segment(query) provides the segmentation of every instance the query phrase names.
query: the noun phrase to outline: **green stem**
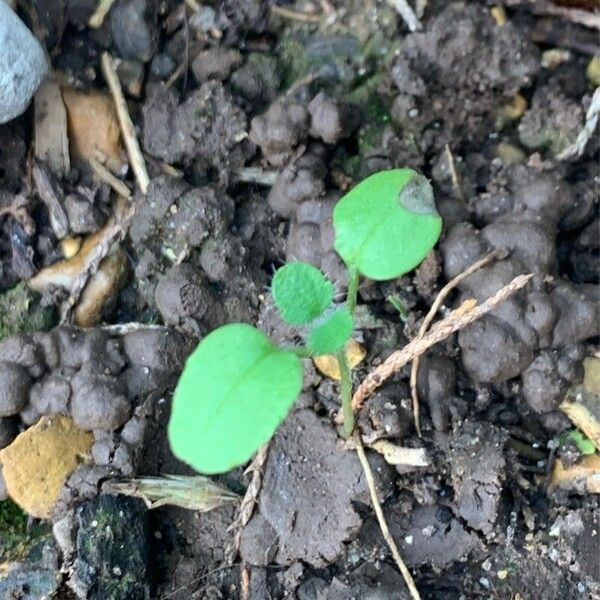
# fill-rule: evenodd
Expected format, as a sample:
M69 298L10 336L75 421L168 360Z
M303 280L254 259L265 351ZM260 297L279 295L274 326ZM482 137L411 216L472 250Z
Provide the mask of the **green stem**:
M357 299L359 280L359 273L356 267L348 267L348 282L347 305L349 310L352 315L357 303Z
M398 296L392 295L387 297L387 299L398 312L400 317L403 322L406 322L408 318L408 312L406 308Z
M351 370L344 348L337 353L337 359L341 376L341 397L343 420L343 435L347 438L351 436L354 430L355 425L354 414L351 403L352 397L352 387Z

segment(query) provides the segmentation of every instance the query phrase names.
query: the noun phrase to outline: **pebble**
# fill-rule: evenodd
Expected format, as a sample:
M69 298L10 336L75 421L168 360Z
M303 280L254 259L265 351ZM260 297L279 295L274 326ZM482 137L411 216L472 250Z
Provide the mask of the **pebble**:
M43 50L38 41L4 0L0 0L0 124L13 119L21 114L27 109L32 97L42 80L48 68Z

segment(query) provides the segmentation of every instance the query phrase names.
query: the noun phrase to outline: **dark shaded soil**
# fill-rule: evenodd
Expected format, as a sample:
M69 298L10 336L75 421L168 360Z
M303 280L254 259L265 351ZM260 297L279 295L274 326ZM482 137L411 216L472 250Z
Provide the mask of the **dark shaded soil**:
M464 280L443 311L470 297L483 301L521 272L535 274L530 285L487 316L431 350L422 360L418 382L423 438L414 431L407 369L400 372L367 402L358 421L366 437L427 449L433 464L423 468L392 467L376 452L368 454L391 530L424 598L555 600L600 598L600 527L597 495L549 491L548 478L554 458L577 459L577 449L558 444L558 436L572 426L557 406L583 376L582 360L597 348L600 325L597 135L577 161L559 161L556 156L578 137L594 88L585 77L589 31L570 25L561 38L572 54L558 66L542 67L542 53L555 44L554 37L541 38L540 20L525 12L509 12L507 24L497 25L486 1L452 4L429 0L421 32L411 34L388 2L331 1L332 16L316 23L274 16L266 0L207 2L196 13L175 0L117 0L99 31L85 26L96 1L64 0L50 8L35 0L20 3L23 16L45 42L55 67L79 89L105 88L98 61L104 49L120 59L119 72L152 179L147 195L135 192L136 213L122 246L128 267L128 280L102 314L105 324L141 323L135 330L57 326L56 309L68 294L54 286L39 298L21 283L61 257L61 238L100 230L111 214L110 190L79 163L63 178L32 165L32 111L0 128L0 449L43 414L68 414L95 437L90 460L67 481L43 547L0 578L0 598L223 599L241 595L240 562L249 565L249 599L348 600L408 599L408 593L377 527L359 460L340 440L330 418L338 409L338 386L307 363L304 392L270 445L257 506L235 553L234 506L199 513L173 507L146 511L141 502L103 494L103 483L118 476L192 473L170 454L165 432L172 392L185 358L200 338L221 324L236 321L256 323L280 343L294 336L275 316L268 288L273 270L291 258L308 261L326 271L342 292L347 278L333 247L332 209L351 185L375 171L409 165L430 177L445 226L439 246L413 274L392 282L360 284L358 337L369 354L355 372L356 381L412 337L443 283L494 249L503 257ZM242 495L250 478L240 468L218 480ZM387 299L394 296L407 308L403 319ZM307 11L312 2L285 7ZM6 495L0 469L0 499Z

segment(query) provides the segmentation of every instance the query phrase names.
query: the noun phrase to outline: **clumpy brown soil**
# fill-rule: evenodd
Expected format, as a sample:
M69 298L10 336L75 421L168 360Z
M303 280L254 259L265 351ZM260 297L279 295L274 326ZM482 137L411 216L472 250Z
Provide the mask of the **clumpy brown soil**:
M420 32L410 33L390 3L359 0L284 4L304 18L281 17L263 0L206 2L196 12L177 0L117 0L100 30L85 25L97 2L68 0L45 7L44 2L18 2L23 16L46 45L61 79L82 90L105 89L98 58L107 49L120 61L118 70L152 179L147 194L134 193L136 213L121 245L128 279L101 314L104 324L139 323L129 328L100 326L85 330L56 323L56 311L69 293L51 285L42 298L30 296L21 283L62 257L60 239L100 230L112 214L110 189L93 181L86 165L77 163L63 177L32 161L32 111L0 128L0 449L43 415L64 414L95 437L90 455L64 485L42 548L0 578L0 598L188 599L211 600L235 598L304 600L405 600L410 596L380 534L358 458L339 438L331 419L338 409L338 386L307 363L304 392L269 446L258 503L236 550L235 505L204 513L166 507L147 512L140 501L105 494L111 479L136 475L192 474L169 450L165 432L172 391L187 355L204 335L232 320L256 323L279 343L294 337L275 315L268 287L273 271L287 260L304 260L322 268L343 292L347 275L333 248L332 209L345 190L375 171L409 165L430 177L445 226L439 246L413 274L392 282L360 284L357 335L369 354L355 372L355 381L413 337L440 287L472 263L495 249L501 258L464 280L443 311L467 298L486 299L518 274L533 273L531 284L490 314L423 356L418 379L423 437L415 434L406 368L367 401L358 421L366 438L426 449L432 465L422 468L392 467L376 453L368 454L389 526L424 598L555 600L600 598L600 527L597 495L548 489L552 460L576 461L578 450L558 437L572 426L558 407L571 387L582 382L584 357L595 352L600 331L598 272L598 142L593 137L580 159L562 162L556 158L581 130L594 88L586 78L590 32L573 24L561 29L561 44L572 52L562 63L546 66L541 54L555 45L561 18L545 21L517 9L499 26L486 2L428 2ZM217 479L242 495L251 477L240 468ZM387 298L399 299L408 314L400 316ZM241 562L248 567L249 581L241 581ZM0 499L6 494L0 470Z

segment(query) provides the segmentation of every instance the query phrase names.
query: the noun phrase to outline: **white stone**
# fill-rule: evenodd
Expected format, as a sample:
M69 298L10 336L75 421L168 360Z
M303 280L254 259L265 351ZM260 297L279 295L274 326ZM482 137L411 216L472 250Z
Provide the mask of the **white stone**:
M43 49L37 40L25 25L4 0L0 0L0 125L22 114L27 108L34 94L42 80L48 68Z

